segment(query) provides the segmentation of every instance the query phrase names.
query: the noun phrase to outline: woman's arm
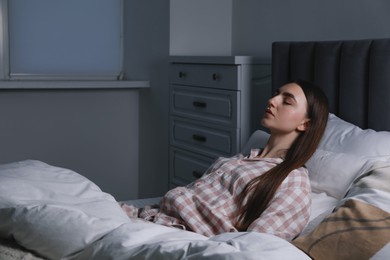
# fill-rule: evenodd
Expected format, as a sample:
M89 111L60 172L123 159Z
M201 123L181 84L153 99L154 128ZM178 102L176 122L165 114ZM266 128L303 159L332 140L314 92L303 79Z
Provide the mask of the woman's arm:
M254 231L264 233L270 233L287 240L291 240L299 234L307 224L310 215L311 197L311 190L306 168L300 168L290 173L288 177L285 179L276 193L275 197L271 200L270 204L260 217L253 222L248 228L248 231Z

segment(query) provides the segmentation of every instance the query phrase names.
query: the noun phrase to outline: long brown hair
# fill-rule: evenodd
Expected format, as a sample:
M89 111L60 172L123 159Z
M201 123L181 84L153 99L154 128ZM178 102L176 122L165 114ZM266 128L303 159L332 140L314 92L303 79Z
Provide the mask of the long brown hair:
M309 82L298 80L290 83L295 83L301 87L305 95L307 102L307 116L310 120L309 125L305 131L301 132L288 150L282 163L278 164L267 172L251 180L246 186L242 192L238 197L238 205L240 205L236 216L238 216L236 227L239 231L245 231L251 223L261 215L267 207L280 185L290 172L298 168L303 166L315 151L321 139L327 123L329 110L327 98L320 88Z

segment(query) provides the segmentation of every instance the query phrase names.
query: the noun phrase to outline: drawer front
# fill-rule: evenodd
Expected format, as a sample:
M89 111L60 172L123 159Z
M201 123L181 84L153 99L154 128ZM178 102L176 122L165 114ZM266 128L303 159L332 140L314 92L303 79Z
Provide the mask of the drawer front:
M190 118L211 121L231 125L236 125L238 118L237 111L239 106L240 92L236 91L231 91L212 89L197 88L182 86L173 86L171 88L171 111L172 115L177 115Z
M176 118L172 118L171 125L171 144L177 146L178 146L202 153L206 153L210 155L217 155L228 156L236 153L239 146L238 141L238 129L234 129L206 124L205 123Z
M170 164L170 169L172 181L177 185L185 185L201 177L203 174L215 160L215 158L203 156L182 150L176 149L171 149L170 156L171 159Z
M176 84L194 86L223 89L236 90L238 89L239 67L235 65L215 65L193 64L172 64L171 69L171 73L170 78L172 84Z

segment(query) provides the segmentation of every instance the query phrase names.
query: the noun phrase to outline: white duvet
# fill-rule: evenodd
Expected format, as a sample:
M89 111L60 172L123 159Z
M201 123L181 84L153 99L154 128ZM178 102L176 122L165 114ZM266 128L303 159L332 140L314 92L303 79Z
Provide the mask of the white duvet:
M233 233L227 233L209 238L195 233L159 225L141 220L130 220L121 209L116 200L110 195L101 191L95 184L79 174L70 170L51 166L39 161L28 160L9 164L0 165L0 236L4 238L13 238L22 246L46 258L55 259L211 259L309 259L305 254L288 242L272 235L251 232Z

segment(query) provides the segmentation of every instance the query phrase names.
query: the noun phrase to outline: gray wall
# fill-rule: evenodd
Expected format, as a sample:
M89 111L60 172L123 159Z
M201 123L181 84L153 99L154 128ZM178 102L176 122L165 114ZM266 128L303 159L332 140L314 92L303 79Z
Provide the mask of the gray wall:
M335 40L342 39L383 38L390 37L390 29L388 25L390 24L390 1L386 0L376 0L372 1L360 0L329 0L325 1L317 0L304 0L296 1L274 0L241 0L237 1L233 1L232 53L243 55L257 55L267 57L271 57L271 42L276 41L301 40Z
M232 46L232 0L189 0L185 1L179 0L170 0L170 44L169 46L171 55L230 55Z
M170 29L170 55L253 55L265 57L271 57L271 45L272 41L289 40L326 40L345 39L378 38L390 37L390 30L388 26L390 22L390 2L386 0L367 1L363 0L330 0L326 1L314 0L289 1L283 0L216 0L212 1L202 0L171 0ZM225 21L224 25L215 21Z
M164 195L168 188L168 111L169 107L168 84L169 33L169 0L125 0L125 69L127 78L134 79L139 77L149 79L151 87L140 91L139 122L139 197L151 197Z
M96 183L105 191L111 193L118 199L136 198L138 194L138 90L113 90L107 89L105 90L0 90L0 162L4 163L28 159L40 160L50 164L71 169L82 174Z

